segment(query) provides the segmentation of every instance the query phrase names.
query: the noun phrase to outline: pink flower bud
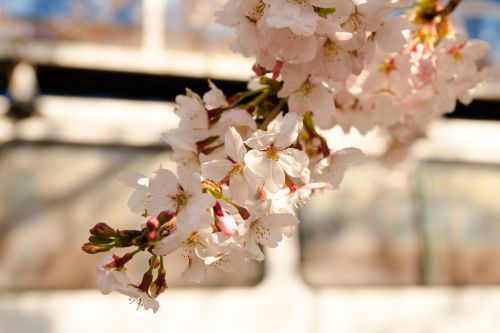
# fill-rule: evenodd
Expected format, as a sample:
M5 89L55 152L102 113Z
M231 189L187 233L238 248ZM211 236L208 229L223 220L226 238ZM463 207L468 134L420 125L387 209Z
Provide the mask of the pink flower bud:
M111 244L101 244L85 243L82 247L81 249L85 252L89 254L93 254L110 250L114 246Z
M166 276L164 272L163 273L159 273L155 281L154 280L150 287L151 292L151 296L154 298L158 297L158 295L165 291L168 287L166 280Z
M155 217L151 217L147 222L147 227L151 230L156 230L160 224L160 221Z
M281 72L283 66L283 62L279 60L278 60L275 65L275 66L272 70L272 79L274 79L274 80L278 78Z
M214 209L216 220L217 225L222 232L227 236L231 236L236 232L237 226L236 222L233 216L227 211L223 209L222 208L219 202L216 202Z
M95 236L102 237L111 237L115 235L116 231L112 228L107 225L107 224L100 222L90 229L90 233Z
M159 220L161 224L163 224L169 221L176 216L176 212L174 211L162 211L158 216L158 220Z
M147 236L150 241L152 241L156 239L158 235L159 234L155 231L152 231L148 233Z
M266 74L267 70L263 67L256 63L252 66L252 68L253 72L257 75L260 76Z

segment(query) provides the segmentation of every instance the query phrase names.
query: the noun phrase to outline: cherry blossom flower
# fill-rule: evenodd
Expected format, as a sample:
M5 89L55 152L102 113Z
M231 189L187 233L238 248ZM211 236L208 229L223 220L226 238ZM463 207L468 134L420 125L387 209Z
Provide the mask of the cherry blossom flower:
M221 231L224 235L228 236L232 236L236 231L237 226L235 218L228 210L222 208L219 202L215 202L214 211L216 221L216 225Z
M209 135L209 125L208 114L203 101L198 95L187 89L186 95L179 95L176 99L177 108L176 113L180 118L178 129L168 132L164 134L164 140L174 148L180 148L186 150L196 151L195 143L207 138Z
M152 199L147 204L148 215L157 215L163 211L176 211L176 223L178 232L185 235L197 230L202 227L211 225L212 217L208 210L215 204L215 200L210 194L202 193L200 174L195 174L178 179L170 170L160 168L155 172L155 176L150 180L150 187Z
M323 160L318 164L314 179L318 181L327 182L334 189L338 189L344 177L345 172L347 168L362 161L366 158L363 152L356 148L346 148L341 150L334 152L327 158Z
M230 127L233 127L243 139L248 138L257 128L256 123L252 116L248 111L241 109L236 108L223 112L218 122L214 125L214 129L221 137L224 136L227 131Z
M436 65L439 69L439 77L445 80L468 80L478 73L477 66L477 61L485 56L490 50L489 44L483 41L477 40L468 40L464 35L458 35L452 38L446 39L438 46L436 51L437 55Z
M248 254L250 258L260 261L264 259L264 255L257 244L260 244L272 248L276 247L282 238L283 232L283 227L294 226L300 222L295 215L286 213L278 213L270 214L270 210L272 202L268 199L267 201L259 202L250 207L251 217L238 225L238 234L244 237L244 249Z
M299 207L305 204L310 197L314 190L321 190L332 189L331 183L326 182L315 182L311 183L306 183L301 185L291 184L287 187L276 193L271 193L269 197L273 202L273 206L275 209L275 211L283 211L283 209L287 209L289 207Z
M114 261L113 255L109 255L104 257L101 263L96 269L98 276L97 283L103 294L108 294L115 290L126 287L131 283L128 277L123 270L125 268L118 268L111 265Z
M231 46L233 51L238 52L247 57L254 56L258 53L259 47L259 32L256 25L263 15L265 10L265 4L260 0L229 0L221 10L215 13L216 18L216 22L234 28L237 33L236 40Z
M222 90L219 89L213 82L209 80L209 84L210 90L203 95L203 101L207 107L214 109L228 106L228 104L225 96Z
M150 198L149 189L149 178L148 178L141 174L136 172L122 172L117 178L126 185L135 189L128 201L128 206L132 212L137 213L143 213L146 209L146 205Z
M318 37L315 35L306 36L296 35L290 30L285 28L280 29L266 28L263 33L262 42L262 46L267 49L267 51L277 59L281 59L289 63L297 64L309 62L309 61L313 60L316 54L318 43Z
M220 235L212 233L212 227L203 228L186 236L179 232L176 232L170 235L157 244L153 250L154 253L160 255L167 255L179 251L181 255L185 260L186 265L182 274L182 277L191 282L200 283L205 276L207 267L205 263L206 258L213 258L219 253L224 252L224 247L228 245L223 243L228 238L221 238Z
M257 177L245 164L244 158L247 152L242 139L236 130L232 127L226 132L225 139L225 145L226 159L220 160L212 160L202 164L202 175L206 178L219 182L223 181L227 181L229 185L229 191L234 201L243 204L248 197L251 190L256 189L259 183Z
M319 17L315 12L313 6L304 0L300 1L280 0L268 0L269 8L266 17L266 22L269 27L280 28L289 28L295 35L309 36L314 34Z
M307 156L303 151L293 148L288 148L297 138L302 125L301 119L294 113L289 113L269 131L258 130L244 143L253 149L246 153L244 160L248 168L258 176L265 180L265 185L268 190L274 192L281 189L285 181L285 173L293 177L298 177L307 166L309 162Z
M160 306L159 302L153 298L147 293L136 287L132 285L128 285L128 286L117 289L117 291L129 297L133 302L137 302L138 307L143 307L145 310L152 309L155 314Z
M307 75L307 67L291 66L285 66L283 70L283 77L285 84L277 96L284 97L288 97L288 106L290 111L302 116L307 112L312 112L315 123L317 126L323 129L331 128L333 125L333 117L335 109L334 98L333 92L318 78Z

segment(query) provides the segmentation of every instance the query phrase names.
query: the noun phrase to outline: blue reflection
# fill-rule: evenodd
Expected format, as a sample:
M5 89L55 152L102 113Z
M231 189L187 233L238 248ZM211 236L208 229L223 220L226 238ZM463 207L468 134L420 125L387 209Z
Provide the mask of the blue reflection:
M72 19L76 18L91 22L99 22L117 25L136 25L140 20L141 0L48 0L0 0L0 10L1 14L12 17L23 19L35 20Z
M491 44L492 50L488 57L490 61L499 62L500 60L500 0L465 0L459 9L458 14L462 20L468 35L472 38L476 38L484 40Z
M214 0L168 0L168 6L166 18L167 24L167 29L193 31L205 35L212 35L212 37L223 36L232 36L234 30L216 23L214 15L215 11L222 8L220 1ZM197 20L189 19L189 18L197 9L198 13L196 16L199 20L199 22L193 22ZM199 11L204 11L209 10L200 15Z

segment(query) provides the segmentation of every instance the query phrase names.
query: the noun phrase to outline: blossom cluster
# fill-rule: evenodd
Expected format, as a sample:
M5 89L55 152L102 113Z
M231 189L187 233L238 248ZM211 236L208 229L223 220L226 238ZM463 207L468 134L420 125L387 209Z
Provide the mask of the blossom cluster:
M162 139L171 147L177 167L176 173L160 166L150 177L134 172L123 173L119 178L134 190L128 204L131 211L143 215L147 222L137 230L116 230L101 222L91 229L91 236L83 248L88 254L129 247L136 248L122 257L107 256L98 268L100 288L104 294L115 290L136 300L145 308L158 309L157 296L167 288L164 256L177 252L185 258L184 279L200 283L208 269L218 269L229 272L248 260L264 260L263 247L276 247L281 240L294 234L299 222L295 209L317 191L338 188L348 167L364 159L362 151L354 147L333 151L328 145L321 132L339 125L346 133L353 128L364 134L376 127L386 131L392 140L388 146L388 155L401 155L413 141L421 135L430 121L454 109L457 99L466 104L471 101L469 90L484 79L486 73L477 63L490 49L486 43L467 39L455 33L447 15L452 11L435 0L422 0L399 16L389 15L412 5L414 1L402 0L229 0L216 15L218 22L235 28L237 37L232 49L255 59L254 71L256 75L249 83L247 91L228 96L210 81L210 91L201 96L189 90L176 98L179 127L163 134ZM150 253L149 267L139 284L132 284L126 273L126 265L138 252Z

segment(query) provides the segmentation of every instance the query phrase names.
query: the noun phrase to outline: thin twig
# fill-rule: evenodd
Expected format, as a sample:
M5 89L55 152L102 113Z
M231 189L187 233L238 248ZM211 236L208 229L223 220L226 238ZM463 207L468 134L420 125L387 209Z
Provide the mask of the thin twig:
M278 104L272 109L266 117L263 122L259 127L259 129L266 130L267 130L267 127L272 120L276 118L276 117L279 113L286 102L286 100L287 99L284 98L280 99Z
M461 2L463 0L449 0L449 1L445 7L441 10L437 11L436 16L447 16L451 14Z
M461 2L463 0L449 0L445 7L439 10L432 10L424 13L424 15L425 19L429 22L433 21L436 17L445 17L450 15L457 7Z

